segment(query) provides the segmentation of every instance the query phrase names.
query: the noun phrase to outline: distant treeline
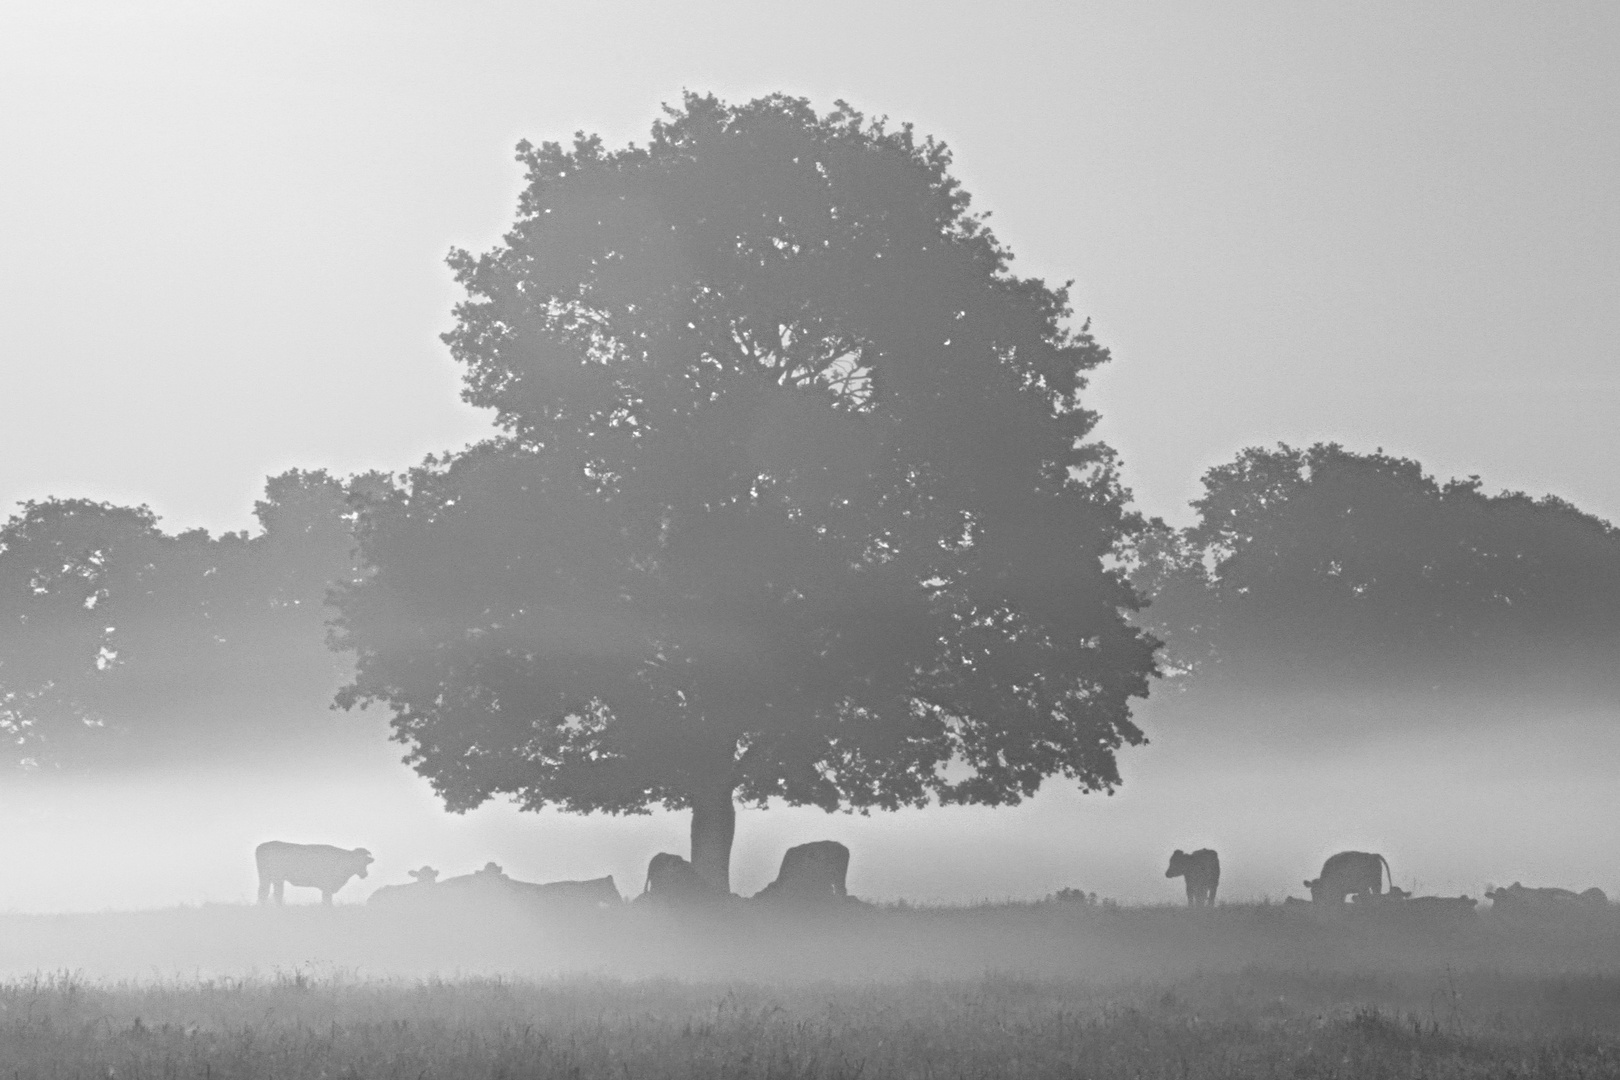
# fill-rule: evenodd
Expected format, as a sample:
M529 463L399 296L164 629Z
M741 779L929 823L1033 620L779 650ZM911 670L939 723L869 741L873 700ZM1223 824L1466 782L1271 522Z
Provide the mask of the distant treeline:
M25 760L128 760L276 743L311 734L310 716L320 719L350 664L326 647L327 591L356 573L345 484L324 472L293 471L268 479L264 499L255 504L260 530L211 536L203 529L165 534L151 510L66 498L27 503L0 528L0 729L17 758Z
M1142 523L1129 540L1125 571L1147 603L1137 620L1163 642L1160 664L1170 683L1202 699L1280 694L1457 689L1466 685L1511 685L1520 692L1608 693L1620 671L1620 529L1556 497L1484 493L1479 478L1439 482L1410 459L1321 445L1250 449L1206 473L1196 524L1177 530L1156 519ZM0 727L19 758L124 759L308 738L352 668L349 655L329 649L330 593L363 574L352 530L376 476L337 479L322 471L293 471L271 478L255 508L258 533L163 532L151 510L60 498L26 504L0 528Z
M1160 655L1166 674L1204 695L1404 692L1511 686L1518 693L1612 691L1620 665L1620 529L1560 499L1514 492L1486 495L1478 477L1441 483L1410 459L1319 443L1309 448L1250 448L1206 473L1195 524L1180 530L1152 520L1131 540L1130 577L1150 603L1139 621L1165 643Z

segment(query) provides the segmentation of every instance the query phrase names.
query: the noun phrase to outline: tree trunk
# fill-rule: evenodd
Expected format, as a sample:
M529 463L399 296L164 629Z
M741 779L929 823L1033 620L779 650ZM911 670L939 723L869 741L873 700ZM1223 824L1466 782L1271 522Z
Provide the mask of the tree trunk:
M698 877L707 884L724 894L729 894L729 864L735 829L736 814L732 790L727 787L692 795L691 848L691 863Z

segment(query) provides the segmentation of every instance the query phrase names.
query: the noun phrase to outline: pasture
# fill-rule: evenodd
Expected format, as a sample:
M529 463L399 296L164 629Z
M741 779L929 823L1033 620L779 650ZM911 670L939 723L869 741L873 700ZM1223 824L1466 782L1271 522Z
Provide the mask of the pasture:
M0 916L0 1075L20 1077L609 1077L1614 1076L1620 1069L1620 917L1613 908L1526 923L1492 915L1425 921L1378 909L1324 915L1299 907L1253 903L1192 910L1048 902L956 908L845 906L796 914L747 907L694 912L634 907L566 913L487 909L461 920L351 906L274 909L222 906L99 915Z

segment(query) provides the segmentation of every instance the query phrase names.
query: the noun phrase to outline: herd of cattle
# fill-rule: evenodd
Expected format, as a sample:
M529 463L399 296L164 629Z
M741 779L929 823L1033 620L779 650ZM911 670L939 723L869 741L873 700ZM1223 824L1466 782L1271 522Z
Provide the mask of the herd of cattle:
M1302 882L1311 895L1310 904L1342 906L1348 898L1359 905L1394 904L1413 912L1472 914L1478 901L1470 897L1417 896L1396 886L1387 861L1381 854L1345 850L1326 859L1318 878ZM1526 887L1518 883L1485 892L1496 912L1520 914L1607 908L1608 899L1603 890L1594 887L1580 893L1563 888ZM1189 854L1177 848L1165 873L1166 878L1183 877L1189 906L1213 906L1220 879L1220 861L1217 851L1204 848ZM1308 902L1290 896L1284 904L1303 904ZM1387 893L1383 888L1386 875L1390 883Z
M414 881L377 889L367 902L378 906L424 904L488 898L529 899L568 904L617 905L623 900L611 875L591 880L533 883L514 880L492 861L474 873L439 881L439 872L430 866L407 872ZM330 905L334 894L355 877L365 878L374 859L367 849L270 841L259 845L255 853L259 881L258 900L282 903L285 885L320 889L324 904ZM777 878L751 899L762 901L810 902L847 900L848 847L835 841L819 841L795 846L786 852ZM712 898L713 892L684 857L661 852L651 859L639 900L681 903Z
M524 899L589 906L616 905L624 901L611 875L590 880L535 883L513 880L493 861L477 872L443 880L432 866L409 872L412 883L384 886L373 893L368 902L378 906L449 903L481 898ZM1398 905L1402 911L1472 915L1478 901L1469 897L1416 896L1395 886L1387 860L1381 854L1347 851L1328 857L1317 878L1303 882L1311 895L1310 904L1341 908L1348 899L1358 905ZM256 848L260 903L283 901L284 885L320 889L325 905L353 877L366 878L373 856L365 849L269 841ZM848 848L835 841L819 841L791 847L785 854L777 877L751 900L807 903L847 901ZM1528 888L1517 883L1485 892L1495 911L1516 914L1608 908L1607 895L1595 887L1580 893L1560 888ZM713 899L714 893L684 857L661 852L651 859L638 901L680 903ZM1179 849L1172 854L1165 878L1183 877L1189 906L1213 906L1222 873L1218 853L1210 848L1187 853ZM1284 904L1308 903L1290 896Z

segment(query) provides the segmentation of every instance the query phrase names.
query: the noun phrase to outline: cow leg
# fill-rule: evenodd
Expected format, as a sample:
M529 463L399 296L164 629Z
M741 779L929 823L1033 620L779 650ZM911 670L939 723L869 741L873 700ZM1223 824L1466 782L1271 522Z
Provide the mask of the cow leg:
M329 907L333 905L333 891L322 888L322 904Z
M1190 875L1187 875L1185 879L1185 888L1187 900L1189 907L1196 906L1198 902L1198 889Z
M279 879L274 882L273 887L274 901L278 906L284 904L284 888L285 882Z

